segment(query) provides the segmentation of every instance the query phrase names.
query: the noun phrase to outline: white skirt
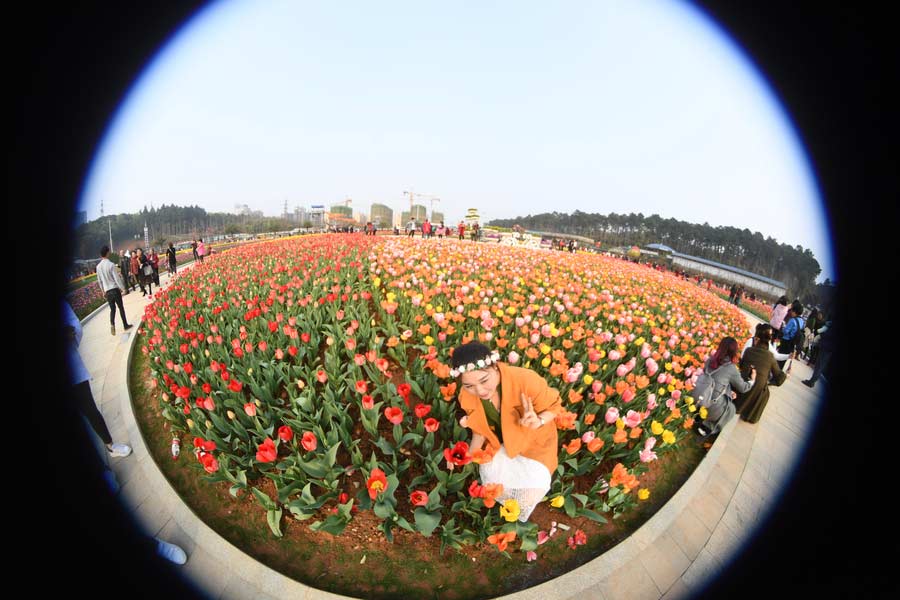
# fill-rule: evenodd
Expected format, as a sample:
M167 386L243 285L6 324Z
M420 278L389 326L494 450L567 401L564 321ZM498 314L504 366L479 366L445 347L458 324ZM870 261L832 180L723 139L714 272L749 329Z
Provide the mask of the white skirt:
M491 462L479 465L479 473L482 484L499 483L503 485L504 492L496 499L501 503L509 499L514 499L518 502L520 509L519 521L526 522L534 508L543 498L549 490L551 485L551 476L546 466L539 462L521 455L511 459L506 452L505 447L501 445L500 449L494 456Z

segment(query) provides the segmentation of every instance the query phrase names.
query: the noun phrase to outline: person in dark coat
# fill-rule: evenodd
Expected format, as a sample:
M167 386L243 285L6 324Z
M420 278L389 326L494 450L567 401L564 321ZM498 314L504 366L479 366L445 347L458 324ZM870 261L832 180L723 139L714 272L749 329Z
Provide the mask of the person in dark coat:
M737 394L735 406L742 419L748 423L757 423L761 417L769 398L769 385L781 386L787 376L780 368L769 348L769 343L771 339L771 326L759 328L754 338L753 345L744 352L740 362L740 369L743 376L748 377L753 368L756 372L755 383L748 392Z
M828 321L818 329L820 336L816 345L818 349L818 353L812 376L807 380L801 381L806 385L812 389L828 364L834 351L836 345L835 341L834 326L831 321Z
M173 243L170 242L169 246L166 252L169 271L169 273L174 275L177 271L177 267L176 250L174 247Z

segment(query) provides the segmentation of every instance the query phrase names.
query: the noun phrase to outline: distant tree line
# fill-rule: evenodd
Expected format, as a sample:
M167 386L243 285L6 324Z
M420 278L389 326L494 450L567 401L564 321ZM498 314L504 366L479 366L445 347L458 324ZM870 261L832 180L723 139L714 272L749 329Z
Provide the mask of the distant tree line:
M612 213L607 215L577 211L571 214L555 212L516 218L492 220L489 224L504 227L519 225L528 230L543 231L581 235L601 242L601 248L636 245L643 247L652 243L662 243L678 252L740 268L785 283L790 293L798 297L812 294L815 287L815 280L822 270L810 249L778 242L774 239L748 229L689 223L671 218L665 219L656 214L646 217L641 213L620 214Z
M158 208L144 209L138 213L111 215L80 225L76 230L72 253L74 258L84 258L97 256L101 246L109 243L111 229L114 249L143 245L144 225L148 227L151 244L159 246L168 241L174 242L220 234L248 233L253 234L289 230L297 225L288 220L268 217L255 217L225 213L210 213L198 206L186 207L162 205Z

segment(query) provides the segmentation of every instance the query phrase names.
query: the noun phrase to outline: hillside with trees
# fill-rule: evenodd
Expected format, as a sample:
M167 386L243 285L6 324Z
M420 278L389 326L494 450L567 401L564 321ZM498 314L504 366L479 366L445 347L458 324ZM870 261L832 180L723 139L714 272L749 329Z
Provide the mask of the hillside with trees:
M292 229L295 225L284 219L265 217L261 218L227 213L209 213L204 209L196 206L184 207L164 205L158 208L144 209L138 213L111 215L80 225L76 230L72 253L75 258L96 257L101 246L109 243L111 229L115 251L122 246L143 245L144 223L148 226L151 245L162 246L170 241L175 242L217 234L246 233L254 234Z
M816 277L821 273L821 267L811 251L799 245L791 246L747 229L690 223L671 218L665 219L656 214L646 217L641 213L620 214L612 213L607 215L576 211L571 214L554 212L509 219L494 220L487 224L503 227L520 226L527 230L581 235L601 242L601 248L637 245L642 247L654 243L664 244L678 252L740 268L783 282L794 295L801 297L814 291Z

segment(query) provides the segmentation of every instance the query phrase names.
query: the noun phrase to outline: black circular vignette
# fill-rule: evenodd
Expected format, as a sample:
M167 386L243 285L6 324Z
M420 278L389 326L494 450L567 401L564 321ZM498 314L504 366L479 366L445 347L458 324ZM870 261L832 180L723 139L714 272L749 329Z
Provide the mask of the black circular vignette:
M890 355L891 339L879 334L890 307L868 310L864 301L879 297L876 286L890 283L894 269L876 271L873 267L883 242L875 225L899 223L886 141L893 139L885 94L898 71L888 50L885 16L872 7L835 9L818 3L765 1L751 3L697 2L734 38L760 69L789 113L809 154L831 222L836 252L842 338L828 397L818 418L816 430L785 494L777 500L771 518L728 571L709 586L704 595L746 597L777 592L877 598L897 586L888 582L887 555L877 544L891 526L890 455L880 455L876 440L891 433L870 420L867 411L883 415L891 394L864 388L867 379L883 377L872 358ZM26 472L25 485L9 485L18 539L28 550L20 553L21 568L74 589L92 589L114 596L128 589L131 597L204 597L178 576L179 568L158 559L135 531L127 511L106 491L100 464L76 410L68 402L57 302L63 296L69 227L88 169L112 115L155 54L204 3L151 3L125 7L107 2L14 15L21 37L6 48L16 76L9 229L16 239L16 310L17 340L7 402L12 473ZM17 407L27 403L31 421L20 422ZM46 577L62 569L69 577ZM787 212L780 218L803 218Z

